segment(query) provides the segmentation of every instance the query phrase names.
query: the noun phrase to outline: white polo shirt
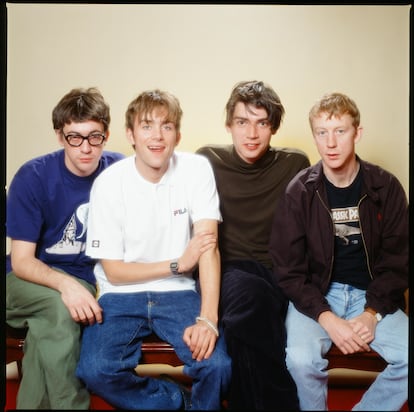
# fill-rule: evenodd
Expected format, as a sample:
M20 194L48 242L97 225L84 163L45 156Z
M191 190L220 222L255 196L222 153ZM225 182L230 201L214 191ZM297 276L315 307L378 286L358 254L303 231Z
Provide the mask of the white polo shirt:
M203 156L191 153L175 152L170 161L169 168L159 183L151 183L141 177L135 166L135 155L119 161L106 169L96 178L91 191L88 224L86 254L96 259L107 259L122 260L126 262L156 262L175 259L182 255L192 235L191 229L194 222L203 219L221 220L218 195L213 172L209 162ZM179 276L172 275L163 279L123 285L113 285L107 279L101 264L97 263L95 271L100 296L108 292L118 293L148 291L166 291L195 289L195 283L190 273Z

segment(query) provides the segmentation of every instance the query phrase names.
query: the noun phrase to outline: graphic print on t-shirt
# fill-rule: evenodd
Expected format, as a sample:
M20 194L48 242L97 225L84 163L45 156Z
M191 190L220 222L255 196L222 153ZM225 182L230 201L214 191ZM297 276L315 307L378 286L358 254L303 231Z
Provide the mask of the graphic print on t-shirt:
M77 240L77 239L82 238L86 231L86 227L88 211L88 203L80 205L77 209L76 213L72 215L69 221L64 228L62 236L60 240L54 245L46 249L46 252L52 254L66 255L73 254L77 254L85 250L86 246L86 242ZM78 227L76 217L81 224L81 232L77 237L76 233Z
M343 240L344 245L348 245L350 243L358 243L358 240L350 240L348 236L355 235L360 235L361 233L360 228L347 224L350 223L358 224L359 220L358 207L348 207L346 208L340 208L332 209L332 218L334 222L335 228L335 235Z

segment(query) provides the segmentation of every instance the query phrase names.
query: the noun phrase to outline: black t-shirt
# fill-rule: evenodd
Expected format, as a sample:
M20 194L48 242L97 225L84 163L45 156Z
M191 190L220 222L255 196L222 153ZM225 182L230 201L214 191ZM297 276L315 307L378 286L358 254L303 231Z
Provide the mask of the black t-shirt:
M335 252L332 281L351 285L360 289L366 290L371 279L369 274L364 246L360 228L358 205L361 195L362 174L361 176L361 169L350 186L343 188L336 187L325 178L327 193L335 229Z

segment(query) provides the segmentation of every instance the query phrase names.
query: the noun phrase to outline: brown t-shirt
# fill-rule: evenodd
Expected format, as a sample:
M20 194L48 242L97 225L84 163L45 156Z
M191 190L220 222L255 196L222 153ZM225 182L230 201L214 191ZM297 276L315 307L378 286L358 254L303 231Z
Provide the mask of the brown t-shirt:
M283 192L287 184L296 173L310 165L309 159L304 152L296 149L270 147L263 157L253 164L248 164L241 159L236 152L233 145L207 145L197 150L197 153L204 155L209 159L214 171L220 199L220 204L223 221L219 227L219 244L222 260L246 259L258 261L268 268L272 268L272 262L268 251L269 247L269 239L273 216L278 199Z

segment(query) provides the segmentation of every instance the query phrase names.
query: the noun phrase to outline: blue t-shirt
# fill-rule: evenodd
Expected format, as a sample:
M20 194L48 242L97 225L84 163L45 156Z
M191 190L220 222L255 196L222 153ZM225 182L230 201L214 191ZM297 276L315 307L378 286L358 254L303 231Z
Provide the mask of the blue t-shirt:
M93 181L100 172L116 161L122 159L124 155L114 152L104 151L101 158L97 169L92 175L85 177L76 176L68 170L64 163L64 151L60 150L33 159L27 162L18 170L13 179L8 190L7 199L6 234L13 239L37 243L36 257L46 264L94 284L95 280L93 268L96 261L85 255L86 235L86 228L90 191ZM6 273L11 272L10 256L6 257Z

